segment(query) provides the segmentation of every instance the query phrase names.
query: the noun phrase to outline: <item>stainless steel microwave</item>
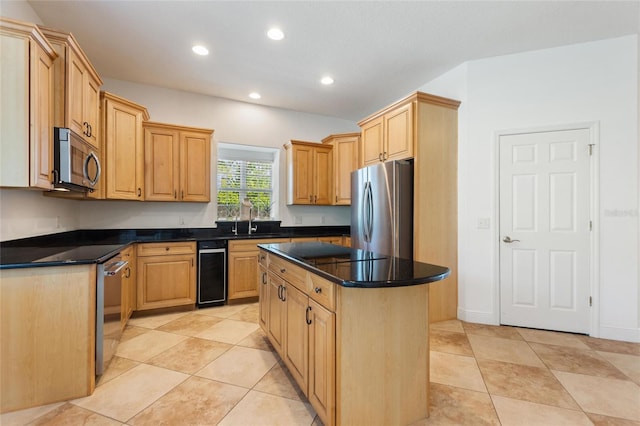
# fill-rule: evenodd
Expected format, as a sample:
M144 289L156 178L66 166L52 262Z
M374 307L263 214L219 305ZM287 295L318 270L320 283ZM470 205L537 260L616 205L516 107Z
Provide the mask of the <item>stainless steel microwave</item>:
M54 189L85 192L89 191L92 192L100 179L101 169L99 158L93 147L68 128L64 128L54 127L54 159L53 182Z

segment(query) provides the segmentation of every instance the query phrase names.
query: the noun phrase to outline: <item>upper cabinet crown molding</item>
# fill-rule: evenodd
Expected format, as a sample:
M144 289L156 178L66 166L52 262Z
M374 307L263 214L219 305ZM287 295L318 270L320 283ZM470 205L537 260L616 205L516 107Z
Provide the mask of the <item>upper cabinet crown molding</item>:
M51 171L53 167L53 104L54 94L53 65L57 54L42 32L33 24L0 17L0 109L2 113L0 119L0 187L13 187L51 189Z
M54 65L54 126L59 127L68 127L83 138L87 142L98 148L100 144L98 137L100 132L99 125L99 105L100 87L104 83L75 38L72 34L43 26L38 26L42 32L53 46L59 56Z
M370 121L398 108L399 107L411 102L416 101L437 105L457 110L461 102L459 101L422 92L416 91L376 112L370 115L358 122L358 126L362 127L365 124Z

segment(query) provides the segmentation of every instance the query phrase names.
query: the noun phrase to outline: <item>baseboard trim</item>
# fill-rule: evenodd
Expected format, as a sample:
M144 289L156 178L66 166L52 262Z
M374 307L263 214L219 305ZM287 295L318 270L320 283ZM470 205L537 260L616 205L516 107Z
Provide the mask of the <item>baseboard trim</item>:
M625 328L602 325L599 328L599 336L592 336L595 337L612 340L627 341L629 342L640 343L640 328Z
M495 316L493 312L480 311L466 310L459 307L457 315L460 320L468 322L484 324L493 325L499 325L494 318Z

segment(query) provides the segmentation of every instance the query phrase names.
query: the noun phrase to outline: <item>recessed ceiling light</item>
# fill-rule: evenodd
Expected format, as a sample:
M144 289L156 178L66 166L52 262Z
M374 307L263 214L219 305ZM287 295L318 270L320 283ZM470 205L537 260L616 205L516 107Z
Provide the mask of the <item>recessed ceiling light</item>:
M283 31L278 28L275 28L275 27L268 30L267 35L270 39L277 41L281 40L285 37Z
M261 98L261 96L260 94L256 92L253 92L249 94L249 97L256 100Z
M197 54L203 56L205 56L209 54L209 50L204 46L200 45L195 45L192 47L192 51Z
M321 79L321 83L324 85L330 85L334 83L334 79L333 78L329 76L326 76Z

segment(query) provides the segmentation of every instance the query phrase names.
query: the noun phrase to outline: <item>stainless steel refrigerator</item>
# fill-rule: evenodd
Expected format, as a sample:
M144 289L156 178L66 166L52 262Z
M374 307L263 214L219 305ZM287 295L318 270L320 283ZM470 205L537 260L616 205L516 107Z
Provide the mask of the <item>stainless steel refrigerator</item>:
M398 160L366 167L352 172L351 177L352 192L351 215L351 235L352 247L370 251L376 253L410 259L413 259L413 161Z

